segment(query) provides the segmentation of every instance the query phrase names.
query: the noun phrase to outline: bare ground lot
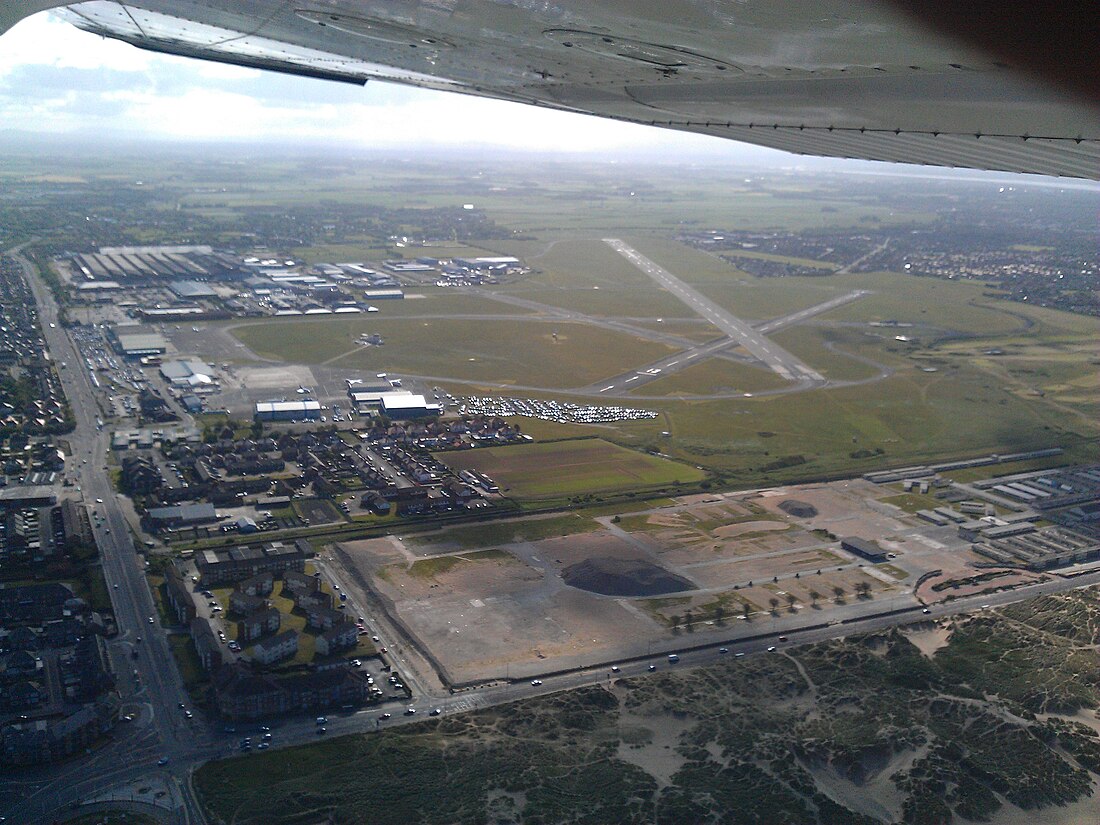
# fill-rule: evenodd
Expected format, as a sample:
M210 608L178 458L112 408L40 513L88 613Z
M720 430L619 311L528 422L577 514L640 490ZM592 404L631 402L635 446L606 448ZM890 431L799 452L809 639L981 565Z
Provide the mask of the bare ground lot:
M950 527L936 527L880 500L897 494L890 486L853 480L771 489L757 493L694 495L649 510L588 518L578 532L518 531L523 521L478 533L482 540L457 542L427 534L405 541L394 538L344 544L349 559L412 636L445 670L446 681L461 682L522 677L675 648L679 644L716 642L928 602L1023 583L1034 578L1013 573L971 582L985 570L974 565L980 560ZM892 558L875 565L841 548L836 537L853 535L875 540ZM778 505L793 500L808 506L797 519ZM924 573L940 572L913 592Z

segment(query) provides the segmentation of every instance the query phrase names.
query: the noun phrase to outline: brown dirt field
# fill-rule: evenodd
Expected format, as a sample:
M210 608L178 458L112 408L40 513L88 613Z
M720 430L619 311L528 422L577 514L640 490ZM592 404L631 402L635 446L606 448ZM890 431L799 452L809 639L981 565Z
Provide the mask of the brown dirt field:
M406 555L401 552L400 546L396 541L389 538L379 538L339 543L340 547L359 565L369 566L391 564L407 559Z
M601 531L565 537L542 540L532 543L538 557L544 561L553 563L557 569L594 557L604 557L620 559L641 559L652 560L650 556L616 535Z
M475 592L498 594L521 590L542 579L542 574L509 555L507 560L476 558L477 551L467 554L459 554L441 558L452 559L456 562L444 571L429 575L417 574L415 564L411 566L404 562L388 566L381 570L377 586L393 600L416 601ZM428 563L434 564L442 559L437 556Z
M783 531L790 527L789 523L772 521L753 521L739 523L717 528L710 532L717 538L733 538L745 533L756 532Z
M808 551L758 559L722 560L718 562L686 565L681 569L704 588L726 587L750 581L759 581L776 576L785 576L797 572L814 571L835 562L835 557L826 552Z
M797 520L813 527L824 526L831 520L847 518L854 513L868 510L867 501L895 494L894 490L884 488L859 479L827 484L786 487L774 494L762 496L753 500L769 512L786 519L791 519L778 506L783 500L794 499L813 505L818 511L818 515L810 519Z

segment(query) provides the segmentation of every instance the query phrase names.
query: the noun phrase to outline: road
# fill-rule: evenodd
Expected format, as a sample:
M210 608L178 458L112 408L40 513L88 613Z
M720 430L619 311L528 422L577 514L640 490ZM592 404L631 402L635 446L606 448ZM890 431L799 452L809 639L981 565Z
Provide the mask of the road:
M80 760L43 774L51 780L35 792L26 794L18 806L5 813L12 822L35 822L54 809L82 800L91 789L140 778L158 769L157 760L167 755L170 766L210 741L204 726L185 719L177 705L190 704L160 623L148 624L157 612L129 526L111 484L107 468L108 433L98 428L99 404L82 357L58 321L58 310L52 295L26 259L16 253L38 303L44 335L55 362L68 364L58 370L77 425L69 438L74 450L69 467L86 503L101 516L101 524L94 528L119 634L109 645L119 691L126 707L142 708L135 723L119 723L112 740L89 760ZM201 823L205 821L194 800L185 797L182 822ZM136 648L138 659L130 658Z
M790 381L824 383L824 377L796 357L765 337L749 324L739 319L619 239L605 238L604 242L693 310L731 338L735 339L754 356L782 377Z

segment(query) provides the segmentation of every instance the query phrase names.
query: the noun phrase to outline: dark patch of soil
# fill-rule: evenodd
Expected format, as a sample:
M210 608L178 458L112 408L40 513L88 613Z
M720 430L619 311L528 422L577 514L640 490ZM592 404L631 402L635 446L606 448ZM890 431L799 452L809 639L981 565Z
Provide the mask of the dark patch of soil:
M792 499L781 502L778 507L789 515L798 518L811 518L818 515L818 510L811 504Z
M696 589L695 584L656 565L646 561L596 557L569 566L562 571L562 578L568 585L586 591L613 596L654 596Z

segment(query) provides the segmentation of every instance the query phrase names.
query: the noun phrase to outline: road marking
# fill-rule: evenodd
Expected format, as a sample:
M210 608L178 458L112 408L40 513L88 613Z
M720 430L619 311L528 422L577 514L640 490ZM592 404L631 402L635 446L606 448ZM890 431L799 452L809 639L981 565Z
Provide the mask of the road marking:
M614 384L606 387L600 390L601 393L605 392L614 388Z

